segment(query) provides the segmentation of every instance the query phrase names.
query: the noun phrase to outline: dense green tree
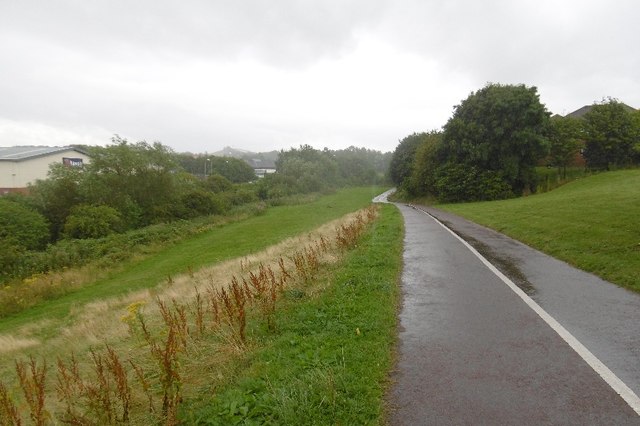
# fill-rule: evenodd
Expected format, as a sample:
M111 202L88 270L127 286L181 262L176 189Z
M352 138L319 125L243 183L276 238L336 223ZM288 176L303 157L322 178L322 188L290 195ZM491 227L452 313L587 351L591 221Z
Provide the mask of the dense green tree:
M180 182L179 167L170 148L156 142L152 144L145 142L130 143L125 139L115 136L112 145L105 147L93 147L90 152L92 162L86 166L88 175L83 190L84 197L90 204L111 206L118 210L129 227L145 225L167 219L174 203L179 202L182 189Z
M233 184L228 179L221 175L216 173L209 176L207 178L205 185L206 188L214 193L219 193L229 191L233 188Z
M275 199L291 195L299 192L299 190L295 176L290 175L286 175L278 171L277 173L269 174L257 182L256 188L256 192L260 200L264 200Z
M228 204L225 198L217 194L201 189L192 189L182 195L180 202L176 207L175 216L185 219L201 216L224 213L228 208Z
M439 166L437 159L437 153L441 143L442 137L441 132L433 131L426 134L426 136L418 147L414 156L414 161L411 175L403 182L403 187L409 194L414 196L435 195L436 191L435 185L436 173Z
M454 114L444 127L443 140L438 156L439 164L464 165L469 168L474 167L480 172L488 171L504 180L515 194L521 194L528 189L535 191L536 183L535 164L546 154L548 145L544 136L548 130L549 114L544 105L540 103L536 88L517 85L489 84L480 90L471 94L459 105L455 107Z
M73 208L65 223L64 230L64 237L78 239L87 239L104 237L121 229L121 214L115 209L105 205L100 206L81 204Z
M376 181L377 175L374 165L369 160L367 150L351 147L344 150L332 151L338 168L341 183L345 185L367 185L372 184Z
M42 249L50 239L49 226L44 216L21 203L8 199L0 198L0 239L6 247L13 246L13 251L18 250L17 246L30 250Z
M640 164L640 110L637 110L632 113L632 118L634 138L633 150L634 162L636 164Z
M293 191L305 193L315 192L333 188L337 186L339 180L337 163L332 152L326 149L322 151L315 149L308 145L302 145L298 148L293 148L288 151L282 151L276 163L277 173L290 179L294 186Z
M207 174L218 174L224 177L234 183L241 183L253 181L257 179L254 169L244 160L231 157L217 157L213 156L208 158L210 164L209 165Z
M47 179L36 181L32 187L30 193L40 213L46 217L50 224L51 236L53 240L57 240L61 236L65 222L72 208L76 205L81 203L85 200L82 194L82 187L85 183L86 173L85 167L71 167L60 164L53 164L49 170Z
M427 133L414 133L400 140L392 155L389 166L389 178L396 186L400 187L407 178L412 174L415 157L415 154L418 148L429 136Z
M206 159L212 157L208 155L188 153L175 153L174 157L176 162L180 165L182 169L191 174L197 176L203 177L210 174L210 166L206 160Z
M340 177L343 185L368 185L381 180L387 171L391 157L391 153L383 153L379 151L351 146L345 149L331 151L337 163Z
M637 133L634 116L624 104L612 98L595 105L584 116L586 141L584 154L589 168L596 169L604 169L608 170L612 167L626 166L632 164L637 156L634 147L637 142Z
M566 179L566 171L568 166L573 162L583 143L582 138L584 137L582 120L577 119L570 117L553 117L550 121L549 137L550 143L550 149L549 158L553 166L557 167L562 177Z
M489 170L483 170L475 166L471 166L460 163L447 163L436 168L434 179L434 187L438 200L442 202L455 202L480 201L502 199L513 197L513 193L510 186L504 179L500 172Z

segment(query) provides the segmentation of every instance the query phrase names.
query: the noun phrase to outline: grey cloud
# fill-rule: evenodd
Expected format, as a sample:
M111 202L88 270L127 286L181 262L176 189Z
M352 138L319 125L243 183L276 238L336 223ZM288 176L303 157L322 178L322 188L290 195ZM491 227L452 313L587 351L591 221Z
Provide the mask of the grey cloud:
M242 0L136 1L114 0L79 1L69 0L0 0L0 119L22 122L32 121L62 128L99 128L136 139L156 140L195 151L232 145L247 149L291 145L306 141L329 145L331 139L381 146L388 141L388 150L406 134L443 125L454 104L487 82L520 83L538 86L542 99L557 113L611 95L640 108L640 81L636 78L640 57L634 51L640 5L636 0L498 0L487 2L464 0ZM233 96L238 90L240 99L215 99L219 85L198 81L199 86L184 84L193 65L265 64L277 74L299 76L321 61L338 63L356 52L362 37L383 43L387 51L408 53L435 65L434 77L443 81L419 80L413 85L415 93L400 93L391 85L405 78L406 61L379 74L370 73L386 90L363 90L357 81L334 88L321 74L313 81L281 82L247 72L243 80L228 82ZM370 123L361 117L358 124L342 125L349 119L336 118L327 99L318 111L317 92L305 86L315 84L327 88L346 113L381 103ZM299 96L284 96L276 113L262 114L271 100L257 99L245 81L252 78L262 85L274 81L287 87L262 91L265 97L277 96L278 91L295 91ZM425 112L424 124L397 116L408 110ZM286 112L300 119L292 122Z
M68 47L82 50L90 54L120 56L130 50L159 55L200 55L206 57L234 58L239 55L251 55L279 66L298 66L326 55L332 56L352 48L354 31L360 26L379 19L385 0L345 2L337 0L325 1L301 0L265 1L261 0L239 1L220 0L216 1L193 0L184 2L168 1L100 1L82 2L62 0L45 2L7 1L0 5L0 25L3 33L14 33L40 37L50 43L56 42Z

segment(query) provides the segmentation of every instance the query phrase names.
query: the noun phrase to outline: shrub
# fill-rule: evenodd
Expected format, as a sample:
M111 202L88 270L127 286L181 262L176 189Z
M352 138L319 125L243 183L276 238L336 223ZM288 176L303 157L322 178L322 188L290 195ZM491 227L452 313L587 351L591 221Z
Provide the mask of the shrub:
M214 174L207 177L206 183L206 188L215 193L223 192L228 191L232 189L233 185L228 179L223 176L219 174Z
M9 239L13 240L14 244L18 244L30 250L44 248L50 237L48 224L44 216L15 201L0 199L0 239Z
M222 196L199 189L194 189L183 195L181 199L181 203L183 210L176 216L184 218L191 218L204 215L220 214L227 210L228 206L225 199Z
M435 186L438 199L443 202L479 201L503 199L513 197L510 185L505 181L499 172L491 171L483 171L474 166L469 166L462 164L451 164L449 163L438 168L436 172Z
M226 192L222 194L231 206L239 206L255 202L259 199L256 193L255 188L243 187L236 187L234 190Z
M106 206L78 205L72 209L71 213L65 222L64 231L64 235L69 238L81 239L98 238L104 237L120 229L121 223L121 218L120 214L116 209Z

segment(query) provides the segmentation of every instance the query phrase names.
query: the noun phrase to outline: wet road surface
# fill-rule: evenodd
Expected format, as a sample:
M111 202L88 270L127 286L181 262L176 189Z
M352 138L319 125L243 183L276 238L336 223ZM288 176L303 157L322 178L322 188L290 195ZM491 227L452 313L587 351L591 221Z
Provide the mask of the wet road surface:
M582 357L511 289L454 236L421 210L398 204L405 220L405 244L403 277L403 306L401 312L397 369L392 379L395 383L389 395L390 421L392 425L473 424L501 425L505 424L575 424L640 425L640 417ZM428 210L478 247L545 310L581 342L633 391L640 390L640 297L568 266L505 237L447 213Z

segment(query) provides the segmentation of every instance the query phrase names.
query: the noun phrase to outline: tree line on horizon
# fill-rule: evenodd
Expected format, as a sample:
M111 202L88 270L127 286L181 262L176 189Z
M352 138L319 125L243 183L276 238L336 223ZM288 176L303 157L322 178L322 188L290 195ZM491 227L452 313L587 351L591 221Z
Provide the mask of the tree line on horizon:
M51 165L47 179L38 181L29 188L28 194L10 194L0 198L0 277L9 273L24 253L43 250L62 241L98 239L156 224L187 220L203 216L226 214L235 208L258 203L276 203L279 198L300 194L331 191L344 186L369 185L382 182L391 155L363 148L350 147L343 150L318 150L306 145L280 152L276 164L277 172L258 179L252 167L245 161L237 158L177 153L158 142L150 144L144 141L132 143L116 135L109 146L84 147L91 157L91 162L80 167L71 167L61 164Z
M637 166L640 162L640 113L611 98L596 104L581 118L552 116L540 101L536 88L523 85L505 85L491 83L470 95L454 108L454 113L441 130L411 134L400 141L392 155L388 176L401 192L410 197L428 196L443 202L459 202L503 199L520 196L538 191L539 178L536 166L557 167L561 176L566 176L567 168L580 158L588 170L606 170Z

